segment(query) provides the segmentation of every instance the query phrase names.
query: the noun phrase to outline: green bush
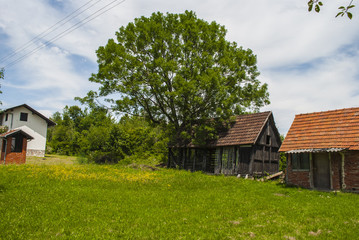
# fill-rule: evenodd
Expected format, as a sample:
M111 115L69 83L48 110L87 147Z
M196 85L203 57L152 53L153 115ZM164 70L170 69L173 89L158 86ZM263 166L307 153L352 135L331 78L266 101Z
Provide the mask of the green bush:
M103 109L82 110L78 106L65 107L63 114L57 113L53 114L53 120L58 124L48 130L48 142L47 153L53 153L65 155L79 155L79 163L95 163L99 164L116 163L125 159L131 163L134 162L138 163L142 161L148 163L157 164L166 161L168 138L166 133L162 127L158 126L153 126L142 117L136 117L124 116L117 122Z
M122 159L110 152L108 152L94 151L89 154L87 158L88 159L87 163L104 164L115 164L117 163Z

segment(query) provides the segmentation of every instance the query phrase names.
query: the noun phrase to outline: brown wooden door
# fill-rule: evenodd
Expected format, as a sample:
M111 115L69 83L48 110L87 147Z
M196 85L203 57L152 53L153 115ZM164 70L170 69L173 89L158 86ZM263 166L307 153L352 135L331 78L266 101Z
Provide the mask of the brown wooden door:
M329 158L327 153L317 153L319 154L314 154L313 165L313 173L314 187L318 189L330 189L330 171Z
M248 147L242 147L240 148L239 171L237 171L241 174L249 174L249 168L251 153L252 148Z

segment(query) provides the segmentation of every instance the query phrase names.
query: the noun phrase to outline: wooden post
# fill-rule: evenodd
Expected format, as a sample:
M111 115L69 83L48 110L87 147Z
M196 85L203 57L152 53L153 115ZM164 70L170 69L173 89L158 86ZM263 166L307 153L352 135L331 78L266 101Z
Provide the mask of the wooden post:
M310 173L309 171L310 179L310 188L314 188L314 179L313 174L314 174L313 170L314 172L313 165L314 167L313 162L313 153L311 152L309 153L310 169ZM291 164L293 170L292 159L292 154L290 154L291 158ZM287 159L287 167L288 165L288 157Z
M179 169L182 162L182 154L183 156L182 148L179 148L178 151L177 159L178 165Z
M197 154L197 149L194 149L194 155L193 162L192 171L195 171L195 166Z
M238 154L237 158L238 156L237 166L238 164L237 169L237 173L240 173L241 169L241 148L242 147L238 146Z
M265 167L264 163L265 159L264 161L265 157L265 146L263 146L262 149L262 176L264 176L264 165Z
M345 154L343 152L339 152L339 153L341 156L341 189L344 190L346 189L345 178Z
M202 169L205 173L207 170L207 166L206 168L207 164L207 153L208 153L207 149L204 149L203 152L203 160Z
M168 157L167 168L170 168L171 166L171 150L172 152L171 148L169 148L168 153Z
M216 149L216 156L215 169L214 173L215 171L215 174L219 174L221 171L221 161L223 149L222 147L219 147L218 151L218 153Z
M252 144L250 156L249 170L249 174L252 175L253 175L253 170L254 156L254 147Z
M272 172L272 168L271 158L272 152L272 148L270 145L268 154L269 156L269 169L270 167L269 171L271 172L271 175L274 171L275 173L274 168Z
M186 159L186 148L182 148L181 150L182 154L181 164L184 170L185 167Z
M236 146L232 147L234 148L233 159L233 168L232 173L235 174L236 174L236 172L237 160L236 162L237 158L236 159L237 155L237 148Z

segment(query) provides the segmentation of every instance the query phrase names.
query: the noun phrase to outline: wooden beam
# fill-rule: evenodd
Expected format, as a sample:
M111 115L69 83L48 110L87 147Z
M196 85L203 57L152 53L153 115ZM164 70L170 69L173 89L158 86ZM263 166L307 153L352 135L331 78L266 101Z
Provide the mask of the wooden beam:
M207 157L208 149L204 149L203 152L203 160L202 169L205 173L207 169L207 167L206 169L207 163Z
M262 176L264 176L264 166L265 152L265 146L263 146L262 149Z
M265 177L265 180L269 180L273 178L277 177L283 174L283 171L279 171L281 172L278 172L269 176Z
M194 149L194 153L193 162L192 171L195 171L195 166L197 151L197 149Z

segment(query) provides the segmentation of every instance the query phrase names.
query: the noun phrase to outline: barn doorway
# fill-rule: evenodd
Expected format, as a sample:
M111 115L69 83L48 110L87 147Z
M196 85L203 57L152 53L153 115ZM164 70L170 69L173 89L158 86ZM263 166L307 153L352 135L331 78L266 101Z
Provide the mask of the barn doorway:
M239 169L238 173L243 174L248 174L249 172L249 167L251 155L252 149L251 147L240 147L239 150Z
M314 154L313 163L313 175L314 187L318 189L330 189L330 167L328 155L327 153L316 153L318 154Z

